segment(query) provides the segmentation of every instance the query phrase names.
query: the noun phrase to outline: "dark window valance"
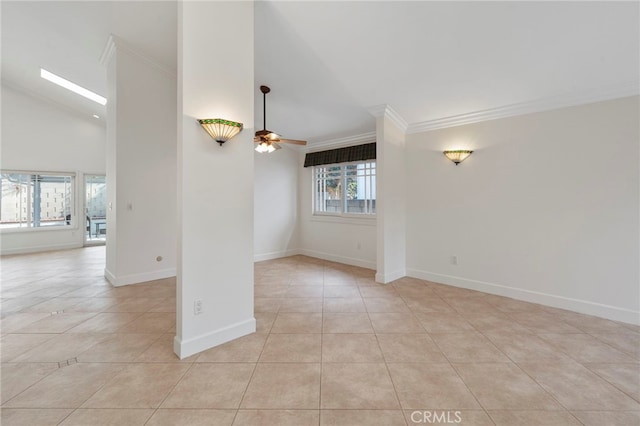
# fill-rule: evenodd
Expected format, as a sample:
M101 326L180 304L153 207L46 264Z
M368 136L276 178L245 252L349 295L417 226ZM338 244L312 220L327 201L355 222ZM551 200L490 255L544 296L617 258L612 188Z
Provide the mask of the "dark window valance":
M304 167L316 166L320 165L368 160L372 159L376 159L376 143L371 143L360 145L311 153L307 153L305 159Z

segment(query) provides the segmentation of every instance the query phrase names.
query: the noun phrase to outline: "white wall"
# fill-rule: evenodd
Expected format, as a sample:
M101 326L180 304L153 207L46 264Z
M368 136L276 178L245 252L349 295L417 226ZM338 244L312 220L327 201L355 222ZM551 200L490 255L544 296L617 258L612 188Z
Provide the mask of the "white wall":
M640 299L639 288L639 150L638 97L615 100L462 126L407 136L407 268L411 276L495 293L629 322L639 322ZM457 167L443 156L443 149L470 148L476 152ZM453 255L458 256L458 266L450 264Z
M376 281L382 283L388 283L406 276L406 193L405 138L404 131L391 119L393 112L389 107L385 107L381 114L376 118L377 136L376 148L377 152L376 170L378 199L377 200L377 236Z
M182 358L255 331L253 312L254 146L253 142L254 96L257 88L254 83L253 16L253 2L180 2L178 26L178 217L177 334L174 341L174 351ZM201 118L223 118L244 123L244 130L220 147L196 121ZM202 312L196 316L194 303L201 300Z
M177 160L176 123L176 77L132 51L123 41L116 38L112 40L107 76L109 87L107 149L107 226L108 230L105 274L113 285L123 285L176 276L176 215L176 164Z
M312 211L313 205L313 188L311 167L303 168L305 154L301 154L298 161L299 179L299 216L300 238L299 253L327 260L374 269L376 268L376 219L362 218L349 219L333 217L322 217L314 216Z
M259 261L288 256L297 254L299 245L298 226L298 193L299 155L296 150L285 147L270 154L262 154L255 152L254 157L255 161L254 192L254 260Z
M76 172L76 195L75 212L83 212L83 173L105 174L105 144L106 136L104 124L91 117L84 117L77 113L68 111L48 101L31 96L8 86L2 85L2 137L1 168L8 170L70 172ZM75 225L73 229L13 231L2 231L2 254L21 253L65 248L82 247L85 233ZM82 221L80 228L85 227Z

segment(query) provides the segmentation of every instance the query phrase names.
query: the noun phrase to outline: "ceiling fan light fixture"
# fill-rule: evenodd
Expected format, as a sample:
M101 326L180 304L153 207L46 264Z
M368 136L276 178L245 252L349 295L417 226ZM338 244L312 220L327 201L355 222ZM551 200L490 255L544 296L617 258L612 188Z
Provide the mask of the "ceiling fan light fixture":
M262 141L258 144L255 149L258 153L270 153L276 150L276 148L271 143Z
M212 138L222 146L223 143L237 135L243 128L243 124L238 122L217 118L211 119L199 119L197 120Z

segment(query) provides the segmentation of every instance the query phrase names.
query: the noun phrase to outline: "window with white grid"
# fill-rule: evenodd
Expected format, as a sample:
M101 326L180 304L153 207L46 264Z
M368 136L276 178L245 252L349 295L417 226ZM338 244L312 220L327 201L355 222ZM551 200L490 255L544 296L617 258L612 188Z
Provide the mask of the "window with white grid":
M376 161L363 161L361 162L344 163L331 165L315 166L313 170L314 198L314 214L339 216L346 215L365 215L370 216L375 215L376 191Z

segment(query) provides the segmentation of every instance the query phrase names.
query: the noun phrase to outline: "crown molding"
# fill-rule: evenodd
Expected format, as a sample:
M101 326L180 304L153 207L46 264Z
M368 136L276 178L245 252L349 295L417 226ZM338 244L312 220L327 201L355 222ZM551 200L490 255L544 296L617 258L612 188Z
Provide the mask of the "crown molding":
M417 133L486 121L539 112L591 103L636 95L640 94L640 86L637 82L620 85L603 87L594 90L570 93L524 102L483 110L415 123L408 126L407 133Z
M116 51L121 51L137 58L145 62L154 68L173 78L177 77L175 73L153 59L138 52L122 39L114 34L110 34L99 60L102 65L106 66L111 60Z
M370 114L371 114L375 117L384 117L390 120L399 128L404 132L406 132L408 128L408 123L403 119L401 115L394 110L390 105L386 104L382 104L367 108Z
M327 149L331 149L363 144L376 142L376 131L372 132L369 132L352 136L327 140L307 145L306 152L314 152Z

